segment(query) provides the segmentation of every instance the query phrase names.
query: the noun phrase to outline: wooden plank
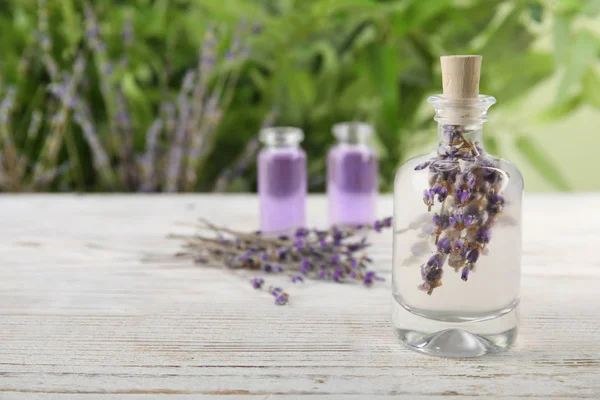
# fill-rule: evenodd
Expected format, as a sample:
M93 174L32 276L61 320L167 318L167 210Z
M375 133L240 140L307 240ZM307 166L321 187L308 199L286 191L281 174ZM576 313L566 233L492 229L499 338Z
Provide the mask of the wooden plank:
M393 396L409 398L456 398L463 396L486 398L600 398L600 261L595 252L600 236L600 195L527 195L524 231L524 273L522 287L522 327L518 342L508 353L471 360L438 359L407 351L396 342L390 323L390 297L389 282L370 288L317 282L295 285L282 279L273 282L284 285L291 295L290 305L277 308L269 295L253 291L245 277L179 262L142 262L144 258L176 252L179 242L166 240L167 233L190 231L178 224L204 215L219 223L249 230L257 224L255 197L217 196L0 196L0 399L158 398L165 394L183 398L256 395L268 399L318 394L331 399L344 394L362 398ZM376 269L388 278L391 265L391 235L374 236ZM310 199L309 214L313 226L325 221L326 201L321 195ZM383 196L380 203L381 216L391 214L391 197Z

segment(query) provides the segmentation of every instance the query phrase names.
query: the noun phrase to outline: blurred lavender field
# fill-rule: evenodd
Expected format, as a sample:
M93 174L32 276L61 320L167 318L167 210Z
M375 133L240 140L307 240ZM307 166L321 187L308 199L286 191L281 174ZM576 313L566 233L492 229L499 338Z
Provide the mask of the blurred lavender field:
M563 173L561 163L545 153L528 126L550 126L584 109L600 109L600 37L596 29L600 7L596 1L448 0L429 2L414 0L381 1L373 0L196 0L93 1L7 0L0 7L0 122L0 190L9 192L32 191L123 191L128 192L255 191L255 156L259 146L256 135L261 126L290 125L302 127L308 134L304 146L309 156L310 190L323 191L326 148L334 141L329 129L335 122L360 119L375 124L381 161L381 189L389 190L398 164L435 136L431 111L425 103L426 96L441 91L437 57L442 54L477 53L485 57L481 92L498 97L498 119L487 124L486 146L493 153L517 152L533 171L554 190L578 189ZM502 118L521 107L530 94L548 82L556 82L555 95L537 102L526 120Z

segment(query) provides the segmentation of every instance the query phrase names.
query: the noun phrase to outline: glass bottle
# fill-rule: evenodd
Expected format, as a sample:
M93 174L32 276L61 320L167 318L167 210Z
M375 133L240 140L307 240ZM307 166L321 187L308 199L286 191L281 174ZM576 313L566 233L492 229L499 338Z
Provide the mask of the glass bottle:
M401 342L411 349L435 355L455 357L471 357L505 350L517 337L521 252L521 206L523 190L523 179L516 165L487 153L482 143L482 125L485 121L488 108L495 103L494 97L481 95L471 98L455 98L445 95L429 97L428 102L435 108L439 142L435 152L408 160L397 172L394 190L393 323Z
M364 123L349 122L337 124L333 127L333 133L337 140L337 144L330 149L327 160L327 191L329 206L330 224L335 225L358 225L372 223L376 218L376 203L378 191L378 159L374 149L370 147L369 142L374 130L372 126Z
M306 155L299 144L305 136L300 128L286 127L275 127L261 130L260 139L264 146L258 156L258 186L260 209L260 221L261 231L266 233L281 234L293 229L305 226L305 217L307 186Z

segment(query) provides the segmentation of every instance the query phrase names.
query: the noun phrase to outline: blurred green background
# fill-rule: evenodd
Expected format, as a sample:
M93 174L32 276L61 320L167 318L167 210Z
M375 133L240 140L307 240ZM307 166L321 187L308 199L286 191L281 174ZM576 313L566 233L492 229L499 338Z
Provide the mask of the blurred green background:
M427 96L442 91L438 56L452 54L481 54L484 58L480 91L498 98L485 127L486 149L516 162L524 172L528 191L572 190L589 191L600 189L592 164L600 144L596 129L600 124L600 0L178 0L3 0L0 4L0 122L1 157L0 186L2 191L255 191L256 184L254 161L258 146L256 135L262 125L290 125L302 127L307 136L303 146L309 155L310 190L323 191L326 150L334 142L329 128L338 121L359 120L374 123L378 132L376 143L381 156L381 190L390 190L394 173L403 160L433 145L436 136L432 110L425 102Z

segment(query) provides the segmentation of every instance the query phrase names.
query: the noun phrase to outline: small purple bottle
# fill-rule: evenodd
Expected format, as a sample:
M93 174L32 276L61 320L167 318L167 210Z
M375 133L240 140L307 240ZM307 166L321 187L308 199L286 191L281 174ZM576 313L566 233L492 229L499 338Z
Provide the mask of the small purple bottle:
M305 226L305 216L307 185L306 154L299 145L305 136L300 128L286 127L275 127L261 130L260 139L264 146L258 156L258 187L260 206L260 216L261 230L267 234L289 233L289 230Z
M369 140L374 130L372 126L364 123L351 122L336 124L333 128L333 133L339 141L330 149L327 162L327 190L329 202L330 220L331 225L357 225L371 223L376 219L376 203L378 191L378 159L376 153L369 145Z

